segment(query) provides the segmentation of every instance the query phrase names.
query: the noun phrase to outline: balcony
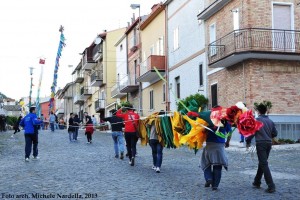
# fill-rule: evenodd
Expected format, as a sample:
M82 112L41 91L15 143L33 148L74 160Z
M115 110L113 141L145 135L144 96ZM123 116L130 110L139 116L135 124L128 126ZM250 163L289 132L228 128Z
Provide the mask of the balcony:
M83 105L84 104L84 100L82 96L80 95L75 95L73 99L74 101L73 100L74 104Z
M92 47L89 47L85 49L82 60L82 69L85 70L91 70L95 64L96 62L93 60L92 49L93 51Z
M251 59L262 59L300 61L300 31L288 30L269 29L255 28L250 28L246 29L240 29L232 32L223 37L208 45L208 63L209 67L213 68L218 67L226 67L231 66L240 62L244 60Z
M217 0L215 1L206 8L200 13L199 13L197 17L198 17L199 20L205 20L209 19L209 18L220 10L227 4L232 0Z
M96 61L103 59L103 44L101 43L96 45L93 47L92 56L93 54L93 60Z
M90 98L92 96L92 92L90 87L81 87L80 92L80 96L81 94L82 99L86 100Z
M136 81L136 78L134 74L131 77L131 73L130 75L126 75L125 77L121 79L119 84L121 94L122 93L129 93L137 91L139 89L139 85Z
M83 72L77 72L79 73L75 73L74 76L74 82L77 83L82 83L84 80L84 76Z
M159 76L154 69L155 66L161 76L164 76L165 72L165 56L156 55L152 55L148 57L147 60L140 64L140 75L137 79L138 82L151 82L155 80L159 79Z
M96 71L92 72L91 77L91 86L94 87L98 87L103 85L103 71L101 70L94 70Z
M99 99L94 102L95 104L95 111L98 112L101 110L105 110L105 99Z
M120 90L120 84L118 83L114 85L111 89L111 97L114 98L120 98L126 95L126 93L121 93Z

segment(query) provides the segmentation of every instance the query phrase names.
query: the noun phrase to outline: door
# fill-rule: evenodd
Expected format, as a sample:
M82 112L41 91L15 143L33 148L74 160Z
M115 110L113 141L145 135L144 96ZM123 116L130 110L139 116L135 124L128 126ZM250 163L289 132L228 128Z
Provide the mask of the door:
M275 4L274 2L273 7L273 29L280 29L278 30L274 30L273 33L273 48L274 50L287 51L294 51L295 48L294 31L290 31L293 29L292 18L292 5L286 4Z

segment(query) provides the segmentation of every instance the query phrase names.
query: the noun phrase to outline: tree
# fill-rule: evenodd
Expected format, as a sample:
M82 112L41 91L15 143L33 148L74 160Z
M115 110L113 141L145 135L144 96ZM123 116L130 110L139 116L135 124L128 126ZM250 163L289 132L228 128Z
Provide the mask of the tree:
M189 96L184 99L181 100L182 103L192 111L198 111L198 110L200 106L202 110L207 107L208 99L203 95L197 93L193 95L191 95ZM186 110L182 104L178 102L177 103L177 110L180 111L186 112Z

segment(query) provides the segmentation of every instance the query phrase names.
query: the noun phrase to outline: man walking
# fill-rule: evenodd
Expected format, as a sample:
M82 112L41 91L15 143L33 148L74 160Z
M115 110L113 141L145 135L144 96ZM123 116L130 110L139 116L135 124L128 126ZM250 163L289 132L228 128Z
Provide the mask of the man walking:
M38 120L35 109L35 107L31 107L30 109L30 113L23 118L20 123L20 127L21 125L24 129L25 143L25 161L28 162L30 157L32 145L33 143L33 159L38 159L38 129L41 122L42 121Z
M121 118L117 117L116 116L116 109L115 111L114 109L110 111L112 115L112 117L108 117L103 119L105 121L107 121L111 123L112 137L114 142L115 158L119 158L119 154L120 155L120 159L124 159L124 138L122 130L123 126L123 121Z
M272 138L276 137L278 133L274 123L272 120L270 120L266 114L267 110L267 108L264 104L260 104L254 108L258 111L259 115L256 119L257 120L263 123L263 126L256 132L254 136L249 137L246 139L247 145L247 146L250 145L251 141L252 138L255 137L256 143L256 147L258 159L258 167L256 175L254 179L253 186L256 188L260 188L262 176L264 175L265 180L268 186L268 187L265 191L269 193L272 193L276 191L275 189L275 185L273 181L272 177L268 164L268 158L271 150L272 144Z

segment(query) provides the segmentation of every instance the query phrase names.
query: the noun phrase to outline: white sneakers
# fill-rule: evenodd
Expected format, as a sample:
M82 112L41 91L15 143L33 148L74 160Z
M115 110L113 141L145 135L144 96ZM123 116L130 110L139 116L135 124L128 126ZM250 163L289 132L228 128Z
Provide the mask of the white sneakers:
M160 168L158 167L152 166L152 171L153 169L156 173L160 173Z
M160 168L158 166L155 171L157 172L155 173L160 173Z
M32 160L39 160L40 158L36 156L37 157L33 157Z
M29 158L25 158L25 162L29 162Z

